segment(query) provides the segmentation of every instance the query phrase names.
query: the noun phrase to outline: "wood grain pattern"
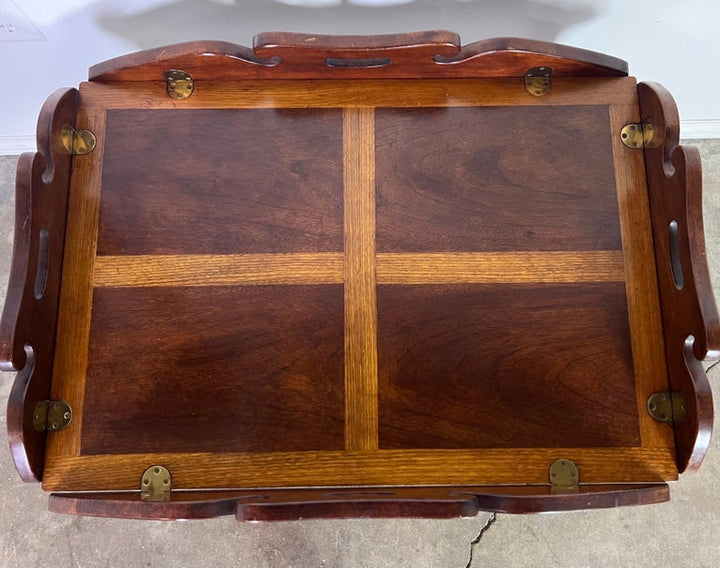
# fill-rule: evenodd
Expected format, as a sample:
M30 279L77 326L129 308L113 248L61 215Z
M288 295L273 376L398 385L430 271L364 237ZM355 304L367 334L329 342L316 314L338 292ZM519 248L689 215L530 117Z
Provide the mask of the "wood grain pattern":
M374 111L370 109L346 109L344 113L344 209L345 261L345 330L346 450L372 450L377 448L377 326L375 252L375 171L374 167L375 149Z
M348 488L343 490L309 489L249 491L174 491L169 502L142 501L139 493L54 493L50 495L49 509L54 512L89 516L142 519L200 519L232 514L240 521L282 521L315 518L356 518L360 517L387 518L405 517L446 518L475 516L479 510L507 513L528 513L564 510L580 510L664 502L670 498L667 484L628 484L582 486L578 493L552 494L548 486L476 486L389 488Z
M323 284L344 283L343 253L297 253L292 254L222 255L141 255L101 256L95 260L93 282L96 287L204 286L295 284Z
M614 448L525 448L462 450L381 450L367 452L268 452L245 454L224 453L140 454L67 457L49 456L42 487L47 491L137 490L142 473L149 465L162 464L173 473L173 489L193 489L328 486L418 485L477 484L482 485L547 484L549 464L558 459L565 458L573 460L580 469L583 483L655 483L678 479L673 448ZM107 474L102 477L95 475L99 469Z
M177 111L172 115L159 111L114 111L108 113L107 136L103 168L103 181L98 248L98 255L143 254L269 253L342 251L342 121L340 111L311 109Z
M697 148L679 146L679 119L673 98L665 88L655 83L640 83L638 90L642 120L653 122L656 139L644 152L657 267L657 278L662 309L662 325L665 337L665 350L670 389L682 396L685 402L686 418L673 424L679 472L696 470L701 464L710 442L713 422L712 392L700 360L720 357L720 319L714 299L706 257L703 229L701 164ZM671 220L677 223L678 257L679 271L682 275L682 286L674 281L671 258L670 226Z
M616 132L626 122L639 121L635 83L618 60L539 43L501 38L461 48L454 33L430 32L423 35L359 38L272 34L259 37L254 50L226 44L199 43L137 54L94 69L95 82L83 84L77 124L98 134L98 150L78 162L72 180L64 280L52 394L81 410L69 429L51 437L43 486L50 491L136 491L143 469L156 463L170 468L178 492L167 505L145 504L136 495L61 495L51 498L56 511L137 518L200 518L233 513L240 519L343 518L349 516L452 516L479 511L526 512L664 501L678 470L671 429L648 418L643 400L650 391L668 389L641 151L625 149ZM561 457L577 462L584 485L576 496L548 495L548 465ZM195 74L195 94L184 102L168 98L162 74L170 65ZM528 68L554 66L553 90L545 97L530 97L520 79ZM703 339L683 345L684 376L700 382L696 354L704 349ZM700 265L704 251L697 237L681 261ZM708 428L700 428L695 449L707 444ZM699 212L690 205L688 227ZM684 315L697 324L693 305Z
M85 393L82 454L114 454L158 452L245 452L342 449L344 442L343 345L343 291L341 285L264 286L153 288L95 288Z
M378 290L379 402L379 436L381 449L399 448L596 447L640 445L640 441L624 287L622 283L570 285L446 285L380 286Z
M575 252L557 251L463 253L378 253L377 258L377 283L382 284L450 284L473 283L542 283L565 282L607 282L624 280L623 253L619 251L589 251Z
M578 106L571 108L548 107L409 109L381 109L377 111L377 182L378 186L377 245L380 252L563 250L609 250L621 248L612 151L606 134L609 130L607 108Z
M95 259L93 283L96 287L206 286L284 284L321 284L342 283L344 279L344 259L341 253L297 253L293 254L243 255L140 255L102 256ZM624 275L622 251L550 252L529 252L479 253L381 253L376 255L376 279L379 284L464 283L526 282L530 283L623 281Z
M105 112L84 110L81 99L77 117L77 127L91 130L96 136L97 145L94 152L74 161L70 185L64 260L57 330L57 344L54 363L51 395L52 399L65 401L74 409L83 409L85 394L85 375L87 366L92 300L92 278L97 239L105 126ZM50 456L79 455L84 415L82 411L74 413L72 422L66 429L49 437L46 454Z
M181 102L168 97L165 82L112 83L82 83L80 89L86 108L113 109L211 109L278 108L433 107L495 106L519 105L532 107L592 105L627 104L636 97L636 82L634 78L624 77L603 79L585 77L553 79L552 90L546 97L535 97L528 94L522 81L517 79L456 79L452 81L424 79L420 90L416 81L395 79L376 80L294 81L196 81L194 95Z
M498 77L522 77L528 69L538 66L552 66L557 76L627 76L627 63L614 57L577 48L533 40L514 38L492 38L461 47L459 35L446 30L374 36L330 36L275 32L262 33L254 38L253 49L226 42L190 42L148 50L112 59L91 67L89 74L92 81L162 81L164 69L181 68L199 79L292 78L364 78L402 77L415 78L483 76ZM328 58L361 60L353 65L334 67L327 64ZM362 60L388 58L388 63L363 65Z
M15 466L21 478L27 482L39 481L43 474L46 433L34 431L32 417L36 403L49 397L51 385L65 233L65 220L68 198L72 157L62 146L61 133L63 125L75 125L78 90L61 88L49 97L41 110L37 126L37 153L22 154L17 164L14 241L7 293L0 321L0 368L7 371L19 370L8 399L7 422L9 444Z
M670 428L653 420L647 411L647 400L652 393L668 389L667 372L663 358L664 342L661 324L647 189L642 152L634 151L622 144L620 132L626 124L639 121L638 105L615 105L610 107L610 116L620 228L623 243L627 299L638 414L641 436L643 445L673 446Z

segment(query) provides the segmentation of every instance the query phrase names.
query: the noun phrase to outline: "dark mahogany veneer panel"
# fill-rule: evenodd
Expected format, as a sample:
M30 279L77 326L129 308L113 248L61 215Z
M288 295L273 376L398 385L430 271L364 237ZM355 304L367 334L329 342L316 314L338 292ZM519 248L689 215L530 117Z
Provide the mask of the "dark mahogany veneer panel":
M379 365L379 439L381 448L595 447L640 445L624 283L535 286L524 285L380 286L378 291Z
M292 286L200 287L178 288L97 288L94 297L81 451L86 454L166 452L237 452L326 450L344 449L343 294L342 285Z
M377 247L380 252L562 250L612 250L621 248L608 108L603 106L459 107L423 109L377 109L376 116L377 219Z
M342 109L240 109L176 110L113 110L108 112L103 170L98 255L135 254L265 253L331 251L342 251Z

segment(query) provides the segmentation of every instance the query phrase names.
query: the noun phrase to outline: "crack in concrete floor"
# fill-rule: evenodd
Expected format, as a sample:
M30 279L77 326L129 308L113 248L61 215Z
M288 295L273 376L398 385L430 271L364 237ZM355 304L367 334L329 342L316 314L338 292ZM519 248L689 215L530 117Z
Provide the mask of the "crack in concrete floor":
M497 516L494 511L488 518L485 523L481 528L479 532L475 538L470 542L469 549L469 558L465 568L471 568L473 560L473 554L475 546L479 543L484 535L495 522L496 522Z

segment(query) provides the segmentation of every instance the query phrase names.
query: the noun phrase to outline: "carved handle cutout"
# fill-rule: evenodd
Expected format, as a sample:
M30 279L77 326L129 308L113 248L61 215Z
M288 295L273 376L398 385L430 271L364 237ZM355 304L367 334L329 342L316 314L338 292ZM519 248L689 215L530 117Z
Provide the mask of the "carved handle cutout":
M47 281L49 265L49 234L47 229L43 228L39 231L38 256L36 272L34 283L34 297L39 300L43 297L45 292Z
M672 220L669 225L669 243L670 263L675 286L678 290L682 290L684 287L684 281L683 270L680 252L679 241L678 224L676 220Z
M523 77L528 69L536 67L553 67L555 77L576 77L599 76L618 77L627 75L627 63L614 57L553 43L515 38L493 38L462 46L458 34L446 31L428 31L404 34L365 36L335 36L274 32L261 33L255 37L252 48L224 42L191 42L157 48L116 58L94 66L90 70L90 81L159 81L167 69L182 69L196 80L294 79L368 78L438 78Z
M327 58L325 61L326 65L330 67L359 68L363 67L365 68L384 67L391 64L391 60L388 58L364 58L360 59L354 58Z
M713 422L713 406L711 390L701 359L716 356L720 342L720 319L714 299L706 257L702 208L702 180L700 155L697 149L679 145L679 119L676 105L668 91L656 83L641 83L637 86L642 123L653 123L654 137L660 143L643 146L657 270L658 286L668 375L669 391L682 397L686 410L686 419L673 424L678 473L698 469L709 445Z

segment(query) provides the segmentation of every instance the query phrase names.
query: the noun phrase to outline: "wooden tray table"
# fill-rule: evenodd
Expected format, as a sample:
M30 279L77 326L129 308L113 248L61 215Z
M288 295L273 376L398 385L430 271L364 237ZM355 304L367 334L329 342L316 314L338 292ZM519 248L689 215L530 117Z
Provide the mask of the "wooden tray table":
M201 518L231 513L243 520L362 516L452 517L479 511L530 512L652 503L668 499L667 482L699 466L710 440L713 399L700 360L718 355L720 329L705 260L698 151L678 145L678 115L671 97L661 86L627 77L627 63L608 56L549 43L502 38L465 45L450 31L393 36L337 37L276 33L258 35L253 49L216 41L182 44L112 59L90 69L90 82L52 94L39 115L37 154L24 154L18 163L15 250L0 332L0 360L17 374L7 409L12 455L24 481L41 481L55 512L135 518Z

